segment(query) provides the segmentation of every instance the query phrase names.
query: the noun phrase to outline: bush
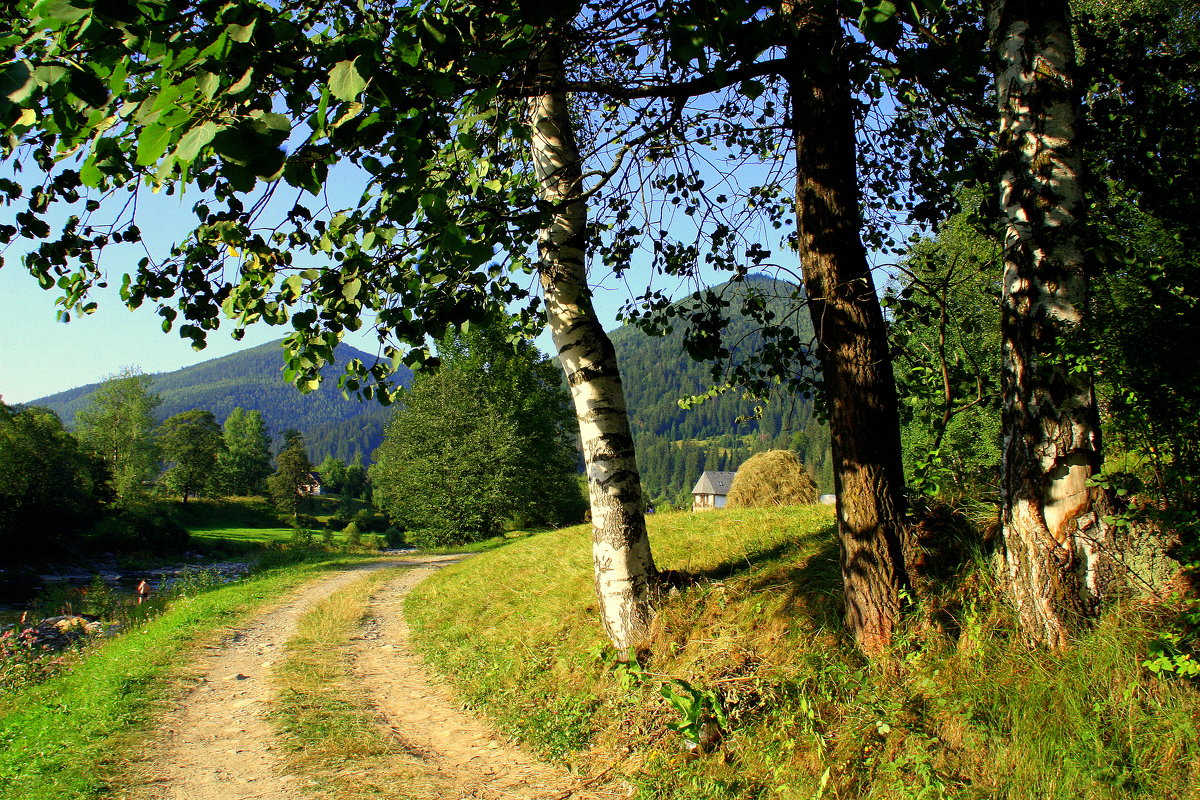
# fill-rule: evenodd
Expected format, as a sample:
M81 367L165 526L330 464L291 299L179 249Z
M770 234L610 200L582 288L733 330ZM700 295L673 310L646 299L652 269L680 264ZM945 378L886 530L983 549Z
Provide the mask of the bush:
M388 547L393 548L400 548L405 547L407 543L405 531L401 528L393 525L388 528L384 533L384 539Z
M388 527L388 521L383 515L373 512L367 509L361 509L354 517L352 522L361 533L382 533L386 531Z
M362 532L356 522L351 522L344 528L345 540L348 545L357 546L361 544L362 538Z
M787 450L770 450L753 456L740 467L731 485L727 501L727 508L775 507L812 504L818 500L818 490L816 484L794 452Z

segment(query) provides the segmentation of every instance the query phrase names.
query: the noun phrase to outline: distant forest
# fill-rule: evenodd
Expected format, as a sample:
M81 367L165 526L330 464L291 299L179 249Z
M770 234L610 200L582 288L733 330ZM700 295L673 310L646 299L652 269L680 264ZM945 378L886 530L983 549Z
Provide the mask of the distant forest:
M833 490L827 427L814 418L812 402L803 399L773 400L756 415L756 403L733 391L685 409L677 401L706 391L714 382L709 363L694 361L685 353L681 331L654 337L627 323L610 334L620 360L646 497L657 502L689 503L691 489L704 470L734 470L753 453L775 448L795 449L824 492ZM304 434L310 458L317 464L328 457L369 465L393 410L374 403L343 398L336 382L340 367L328 367L320 389L304 396L282 380L283 357L278 343L271 343L173 372L153 375L152 391L160 395L159 421L190 408L211 411L221 424L235 406L260 412L278 447L284 431L294 429ZM735 309L746 291L758 292L782 314L793 313L801 330L811 332L806 311L795 316L795 285L750 275L743 284L724 284L714 288L729 297ZM53 409L69 425L99 384L93 384L30 402ZM738 344L734 357L754 351L760 341L753 322L736 315L723 333L724 341ZM370 364L374 357L343 343L337 350L338 364L357 357ZM412 373L403 367L397 382L409 386Z
M774 398L759 409L759 402L733 390L684 409L678 400L705 393L714 383L711 363L694 361L685 353L682 331L677 329L664 336L651 337L632 325L625 325L610 334L621 365L643 484L648 498L680 504L690 502L690 491L704 470L735 470L752 454L770 449L794 449L824 492L831 492L833 483L828 426L815 419L812 401L804 398ZM730 309L735 312L748 292L758 294L780 319L787 319L805 339L811 339L812 326L806 309L797 307L798 286L763 276L749 276L741 283L727 283L713 288L730 302ZM756 351L762 342L755 322L734 312L721 338L732 345L735 362Z
M176 371L154 375L151 390L161 396L163 402L156 412L159 421L187 409L210 410L221 424L235 407L259 411L278 446L285 430L294 429L304 434L310 456L316 464L330 456L351 463L359 461L365 465L382 440L383 430L392 410L377 404L344 398L336 385L340 367L326 367L321 388L305 395L283 381L283 355L279 343L271 343ZM28 403L53 409L69 425L100 384L92 384ZM338 365L357 357L370 365L375 357L343 343L336 350ZM412 373L402 366L396 380L405 387L411 383Z

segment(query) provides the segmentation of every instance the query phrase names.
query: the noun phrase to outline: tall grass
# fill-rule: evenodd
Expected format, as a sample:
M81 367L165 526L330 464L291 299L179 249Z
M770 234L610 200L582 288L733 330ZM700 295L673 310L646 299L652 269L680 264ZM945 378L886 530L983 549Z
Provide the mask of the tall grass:
M589 534L584 528L541 534L442 570L414 590L408 605L419 644L469 701L543 752L589 768L612 763L649 798L1004 798L1038 800L1200 797L1200 693L1191 683L1159 679L1140 666L1160 619L1155 607L1130 603L1113 609L1063 656L1027 649L980 555L926 593L909 610L894 654L869 664L842 634L836 545L828 509L657 514L649 520L658 566L688 575L662 602L652 641L635 665L621 662L602 639L592 592ZM714 698L727 720L725 740L705 754L687 747L680 713L662 697L663 689L697 705Z

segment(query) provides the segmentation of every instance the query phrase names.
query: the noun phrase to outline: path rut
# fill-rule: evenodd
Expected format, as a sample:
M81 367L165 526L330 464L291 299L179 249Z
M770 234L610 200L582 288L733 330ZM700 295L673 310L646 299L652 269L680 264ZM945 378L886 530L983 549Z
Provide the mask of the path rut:
M411 645L403 612L403 596L429 574L463 556L417 556L353 566L307 586L216 645L196 665L196 684L162 720L139 771L142 780L125 796L132 800L307 800L315 791L308 778L290 774L265 712L272 695L271 669L296 631L300 616L318 602L360 578L367 571L391 567L408 567L373 595L368 620L350 648L355 672L360 676L384 722L427 771L439 798L481 798L485 800L611 800L628 795L623 787L594 787L502 740L484 722L462 710L450 691L424 667Z

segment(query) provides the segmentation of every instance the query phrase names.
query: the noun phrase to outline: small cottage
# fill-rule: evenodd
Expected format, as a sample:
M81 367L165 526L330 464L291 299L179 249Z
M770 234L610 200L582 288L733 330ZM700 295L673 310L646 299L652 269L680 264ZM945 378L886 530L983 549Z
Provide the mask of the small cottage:
M309 472L306 477L304 482L297 487L299 494L311 496L324 495L325 489L318 474L314 472Z
M724 507L729 490L737 471L705 471L701 476L692 491L693 499L692 511L704 510Z

